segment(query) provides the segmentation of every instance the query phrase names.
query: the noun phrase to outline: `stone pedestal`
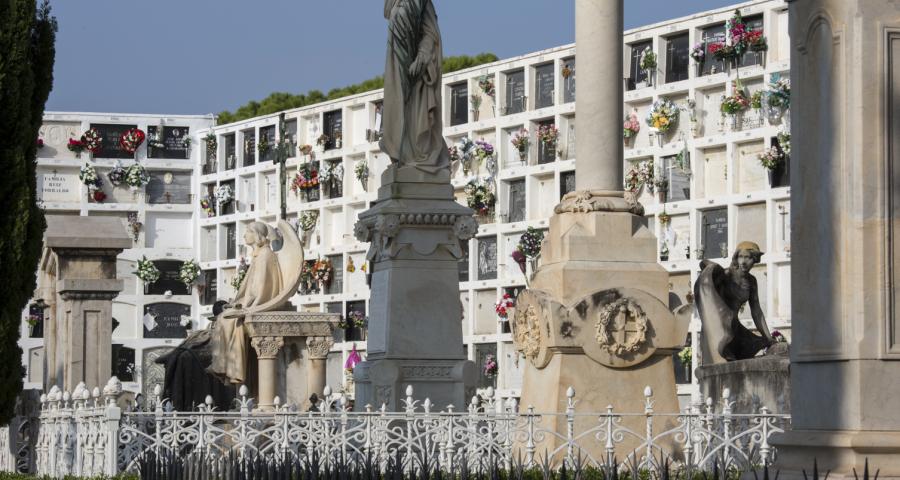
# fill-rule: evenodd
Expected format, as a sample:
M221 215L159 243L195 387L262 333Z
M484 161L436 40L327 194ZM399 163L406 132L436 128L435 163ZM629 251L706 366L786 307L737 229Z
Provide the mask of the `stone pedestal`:
M724 390L729 389L731 401L735 402L733 411L740 414L754 413L765 407L769 413L791 414L791 402L790 362L786 349L782 355L767 355L750 359L734 361L721 364L701 366L695 369L703 400L712 399L714 405L720 405Z
M282 404L292 404L304 409L308 404L308 398L314 393L321 397L326 384L325 360L333 343L332 334L340 319L340 314L275 311L250 314L245 320L245 326L257 356L258 368L258 389L256 396L259 410L271 410L275 405L275 397L279 398Z
M82 381L88 389L104 386L111 375L111 337L112 325L111 302L123 288L122 281L116 278L116 260L119 253L132 246L132 239L121 219L106 217L81 217L51 216L47 219L48 226L45 232L38 294L49 306L45 320L45 391L54 386L70 392Z
M791 158L792 244L792 431L772 440L778 449L777 465L784 478L810 468L815 457L821 471L831 470L830 478L851 477L853 468L861 472L867 457L872 468L880 469L880 478L900 477L900 418L897 408L900 391L900 315L897 303L900 286L900 143L900 3L880 0L795 0L790 3L792 111L792 153Z
M476 234L477 226L471 210L455 202L448 170L428 175L411 167L398 168L392 164L383 175L378 202L360 216L354 232L360 241L372 242L367 257L372 265L372 275L367 348L367 360L354 369L356 408L361 410L368 404L376 408L384 404L391 411L399 410L406 386L413 385L418 398L429 398L438 410L451 404L462 409L473 393L476 379L475 365L467 360L463 345L459 294L458 259L462 257L461 243Z

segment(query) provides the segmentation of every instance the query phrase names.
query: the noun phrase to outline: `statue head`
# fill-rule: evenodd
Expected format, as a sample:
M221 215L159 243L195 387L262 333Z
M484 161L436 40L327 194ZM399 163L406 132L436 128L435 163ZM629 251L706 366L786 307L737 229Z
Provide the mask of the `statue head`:
M248 226L244 234L244 240L246 244L259 248L269 244L270 241L275 238L274 230L266 224L261 222L254 222Z
M752 242L746 241L738 244L732 258L731 266L732 270L739 271L745 273L749 273L754 266L760 262L763 253L757 243Z

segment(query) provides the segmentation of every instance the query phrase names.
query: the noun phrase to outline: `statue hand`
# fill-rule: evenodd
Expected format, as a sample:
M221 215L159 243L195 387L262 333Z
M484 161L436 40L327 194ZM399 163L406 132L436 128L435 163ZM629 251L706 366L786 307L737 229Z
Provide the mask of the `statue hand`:
M409 67L409 75L414 78L420 77L424 70L426 63L422 61L421 56L418 56Z

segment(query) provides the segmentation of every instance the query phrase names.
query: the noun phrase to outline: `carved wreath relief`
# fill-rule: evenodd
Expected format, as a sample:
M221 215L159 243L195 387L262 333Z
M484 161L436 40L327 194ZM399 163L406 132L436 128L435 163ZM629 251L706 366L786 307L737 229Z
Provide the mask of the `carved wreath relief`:
M647 342L647 333L649 322L643 310L634 300L627 298L622 298L603 307L598 314L599 319L596 325L597 333L597 340L603 349L614 355L618 356L639 351Z
M537 309L535 305L531 304L521 309L516 309L514 320L514 340L517 350L521 352L528 358L535 358L539 352L541 343L540 336L540 317Z

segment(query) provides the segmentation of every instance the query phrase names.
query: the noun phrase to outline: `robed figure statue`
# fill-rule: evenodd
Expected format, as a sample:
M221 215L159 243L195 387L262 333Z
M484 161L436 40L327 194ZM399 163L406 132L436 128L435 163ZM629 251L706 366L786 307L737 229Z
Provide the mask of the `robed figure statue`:
M776 343L768 328L763 310L760 305L757 280L750 272L761 259L762 253L758 245L752 242L741 242L737 247L729 267L723 268L714 262L706 260L701 261L701 272L694 286L697 311L702 321L701 342L701 359L703 364L714 364L752 358L762 350ZM758 333L753 333L743 325L739 319L739 314L745 305L749 306L752 319Z
M389 20L389 31L384 83L383 136L380 142L381 150L402 167L410 166L428 173L435 173L443 169L449 169L449 154L442 132L442 43L435 10L431 0L385 0L385 18Z

